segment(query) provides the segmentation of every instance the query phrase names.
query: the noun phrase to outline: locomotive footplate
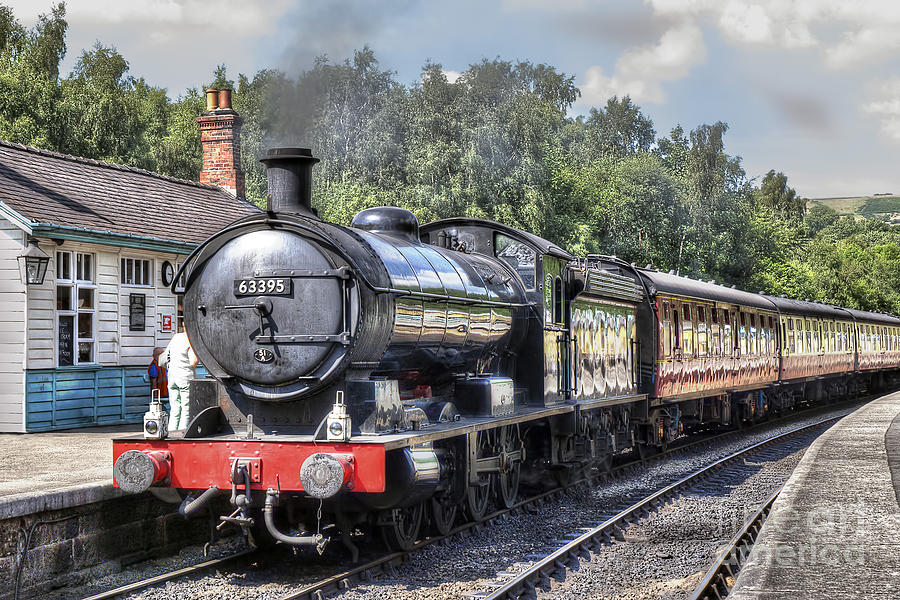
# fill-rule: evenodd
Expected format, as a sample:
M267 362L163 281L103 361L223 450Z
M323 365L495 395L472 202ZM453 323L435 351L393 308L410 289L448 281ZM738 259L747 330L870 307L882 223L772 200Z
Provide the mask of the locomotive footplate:
M236 462L250 466L252 489L305 490L300 479L301 464L314 455L331 455L352 466L348 467L346 489L361 493L380 493L385 491L387 454L395 450L420 447L444 440L474 438L479 432L507 427L587 409L583 404L566 403L551 407L521 408L518 414L503 418L481 417L464 418L453 422L432 424L420 430L378 435L354 435L347 443L331 443L314 440L313 435L261 435L249 440L236 435L186 439L173 436L160 440L146 439L140 435L113 439L113 461L129 451L145 453L164 451L169 453L167 486L182 489L206 489L212 486L227 490L231 485L231 470ZM476 471L493 472L501 469L504 463L513 463L523 459L519 449L512 449L501 456L482 457ZM590 409L647 399L644 394L610 399L606 402L590 401Z

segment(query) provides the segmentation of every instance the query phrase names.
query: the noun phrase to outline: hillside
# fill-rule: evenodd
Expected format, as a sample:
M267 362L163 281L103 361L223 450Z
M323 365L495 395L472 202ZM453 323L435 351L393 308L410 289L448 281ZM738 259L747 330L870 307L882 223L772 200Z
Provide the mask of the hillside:
M900 223L900 196L891 194L882 195L853 197L823 198L809 200L808 207L816 205L822 205L830 207L842 215L851 215L861 218L874 218L895 224Z

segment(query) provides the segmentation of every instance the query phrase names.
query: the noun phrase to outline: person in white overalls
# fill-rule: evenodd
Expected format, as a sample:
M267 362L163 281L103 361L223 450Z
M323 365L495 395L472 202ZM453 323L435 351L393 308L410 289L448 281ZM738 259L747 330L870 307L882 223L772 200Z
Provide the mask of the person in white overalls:
M199 361L191 346L188 336L184 331L183 324L179 323L178 333L175 334L160 357L159 363L167 366L169 394L169 401L171 409L168 426L169 431L183 430L187 428L189 421L189 382L196 377L196 368Z

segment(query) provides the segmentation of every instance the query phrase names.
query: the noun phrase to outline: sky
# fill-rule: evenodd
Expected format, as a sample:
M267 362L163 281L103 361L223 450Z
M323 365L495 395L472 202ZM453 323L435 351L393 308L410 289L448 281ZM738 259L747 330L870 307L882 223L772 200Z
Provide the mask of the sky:
M63 71L69 70L82 50L98 41L115 47L129 62L132 74L167 89L171 98L211 80L214 66L225 63L233 80L239 72L252 76L261 68L277 68L296 75L321 54L339 62L366 44L374 50L383 68L393 70L400 82L413 86L427 60L440 64L451 78L484 57L545 63L573 76L583 95L570 112L574 116L605 104L608 97L628 95L654 123L659 136L680 124L686 129L722 120L729 125L725 151L742 157L748 176L760 178L771 169L784 172L800 195L813 198L900 192L900 0L454 0L216 0L68 0L68 50ZM51 7L51 0L2 0L26 26Z

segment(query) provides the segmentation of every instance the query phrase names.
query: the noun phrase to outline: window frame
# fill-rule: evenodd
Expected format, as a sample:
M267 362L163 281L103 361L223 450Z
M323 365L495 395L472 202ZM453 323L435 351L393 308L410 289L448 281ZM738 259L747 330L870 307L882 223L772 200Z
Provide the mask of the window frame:
M97 332L98 294L96 280L96 253L73 250L56 250L54 298L54 362L57 367L73 367L81 365L98 365L97 352ZM72 327L72 365L60 365L60 356L59 335L61 318L71 317L73 322ZM80 335L79 323L81 314L90 314L90 336L84 337ZM91 290L92 304L90 308L79 308L79 295L80 290ZM68 288L70 301L68 308L59 309L59 288ZM80 344L90 344L90 360L82 361L80 357ZM70 278L60 278L61 256L66 256L66 270ZM90 263L88 279L80 278L84 273L84 267ZM89 256L89 262L82 260L79 267L79 260Z
M120 273L119 282L122 287L145 288L155 288L155 270L154 259L129 256L120 256ZM133 269L130 271L135 274L134 265L139 264L147 263L147 269L146 273L148 281L147 283L138 283L126 281L127 268L130 261Z

